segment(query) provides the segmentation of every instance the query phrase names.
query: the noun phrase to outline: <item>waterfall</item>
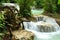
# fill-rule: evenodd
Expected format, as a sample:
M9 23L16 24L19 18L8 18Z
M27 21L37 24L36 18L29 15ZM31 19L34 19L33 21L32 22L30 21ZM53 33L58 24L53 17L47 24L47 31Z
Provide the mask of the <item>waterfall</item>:
M56 22L55 19L51 18L47 16L37 16L39 17L34 17L36 18L36 22L31 22L33 21L29 22L23 22L25 29L26 30L33 32L35 35L34 40L53 40L51 38L55 35L59 33L60 33L59 30L59 26Z

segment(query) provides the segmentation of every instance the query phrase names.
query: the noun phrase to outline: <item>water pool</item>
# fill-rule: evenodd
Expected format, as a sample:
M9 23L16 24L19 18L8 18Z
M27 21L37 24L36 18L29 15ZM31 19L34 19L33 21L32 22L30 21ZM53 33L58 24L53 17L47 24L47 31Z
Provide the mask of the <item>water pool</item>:
M44 9L38 9L40 10L34 9L32 9L31 12L33 15L38 15L43 13L44 11Z

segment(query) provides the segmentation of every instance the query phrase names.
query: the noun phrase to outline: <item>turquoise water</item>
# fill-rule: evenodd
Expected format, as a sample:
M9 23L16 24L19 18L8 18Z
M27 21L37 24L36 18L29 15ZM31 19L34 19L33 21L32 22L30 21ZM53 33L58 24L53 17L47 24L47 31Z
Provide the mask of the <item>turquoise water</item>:
M60 34L56 34L58 35L53 36L51 40L60 40Z
M38 9L40 10L34 9L32 9L31 12L33 15L38 15L43 13L44 11L44 9Z

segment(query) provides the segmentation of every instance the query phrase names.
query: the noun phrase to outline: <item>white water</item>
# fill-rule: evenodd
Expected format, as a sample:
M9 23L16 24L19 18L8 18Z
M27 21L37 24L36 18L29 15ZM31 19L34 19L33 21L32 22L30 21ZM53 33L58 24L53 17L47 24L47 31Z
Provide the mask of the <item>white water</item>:
M30 21L32 22L23 22L24 24L25 30L33 32L35 35L34 40L60 40L60 33L59 26L56 22L55 19L47 17L48 16L42 16L42 20L41 17L36 17L37 19L37 21L35 22ZM44 27L41 26L44 25Z

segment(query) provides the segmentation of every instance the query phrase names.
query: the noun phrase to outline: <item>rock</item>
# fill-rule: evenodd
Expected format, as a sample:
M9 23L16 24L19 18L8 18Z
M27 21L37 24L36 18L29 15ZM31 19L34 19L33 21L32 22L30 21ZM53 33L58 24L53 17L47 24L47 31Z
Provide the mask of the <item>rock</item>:
M33 21L42 21L44 16L45 15L34 15L33 17L36 19Z
M2 3L3 6L13 6L19 10L20 10L19 5L14 3Z
M34 38L34 34L31 32L24 30L20 30L12 32L16 39L21 40L33 40Z
M48 22L53 23L51 22L56 23L55 19L47 16L41 15L36 15L38 16L34 16L36 21L41 21Z
M60 25L60 19L55 18L56 22Z
M21 20L25 22L29 22L29 20L25 18L21 18Z
M56 31L56 27L55 29L54 25L51 24L46 22L41 22L43 23L37 24L37 26L39 30L37 31L44 32L52 32Z

